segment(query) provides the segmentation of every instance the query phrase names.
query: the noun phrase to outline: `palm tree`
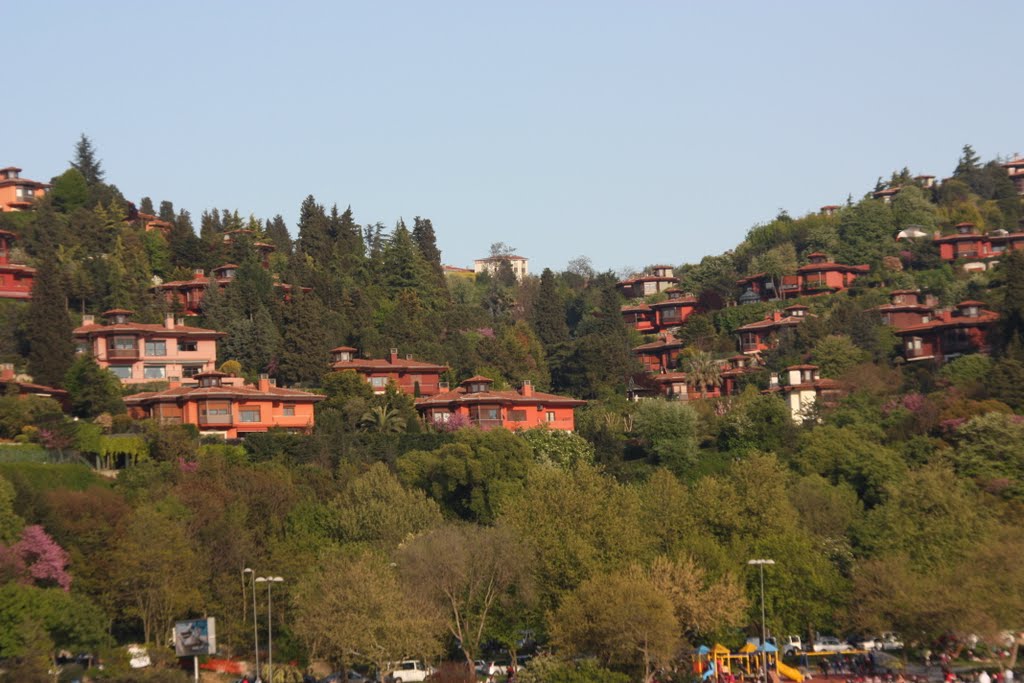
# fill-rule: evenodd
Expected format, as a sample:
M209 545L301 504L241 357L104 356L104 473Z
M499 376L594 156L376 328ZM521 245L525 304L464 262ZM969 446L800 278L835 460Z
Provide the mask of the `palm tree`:
M697 351L685 364L685 371L690 384L700 387L701 398L707 398L707 386L720 387L722 382L720 365L709 352Z
M404 431L406 427L406 419L400 415L398 411L388 406L378 406L364 413L360 419L358 425L363 431L385 433L394 433Z

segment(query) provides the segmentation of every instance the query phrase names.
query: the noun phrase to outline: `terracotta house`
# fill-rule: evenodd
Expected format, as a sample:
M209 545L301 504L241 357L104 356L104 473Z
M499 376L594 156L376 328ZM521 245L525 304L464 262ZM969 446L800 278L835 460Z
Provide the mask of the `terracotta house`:
M162 293L168 305L179 308L187 315L196 316L202 314L202 301L208 288L216 284L222 291L231 283L237 272L239 265L228 263L213 269L211 276L207 276L204 270L196 269L191 280L165 282L151 288L151 291ZM287 298L293 287L292 285L278 282L275 274L274 288L283 296ZM302 287L303 292L313 291L308 287Z
M1001 165L1006 168L1011 180L1014 184L1018 193L1024 195L1024 158L1015 155L1014 159Z
M84 316L82 325L72 332L79 352L91 352L99 365L113 372L126 385L166 380L172 377L191 379L214 370L217 353L217 341L227 335L214 330L187 326L168 315L162 325L130 322L131 310L114 309L102 313L104 324L98 324L93 315Z
M903 356L909 362L929 360L941 363L961 355L972 353L988 353L990 349L989 335L999 318L998 314L983 308L985 304L979 301L963 301L956 305L954 310L938 312L927 322L895 330L903 342Z
M668 297L664 300L649 304L624 305L620 309L626 324L641 332L648 333L659 332L682 325L690 315L698 309L698 300L691 295L685 294L679 289L674 287L663 291Z
M902 188L900 187L893 188L888 188L872 192L872 197L875 199L879 199L886 203L890 203L893 197L899 193Z
M409 355L403 358L399 356L398 349L392 348L387 359L356 358L357 348L342 346L331 350L332 357L331 370L336 371L353 370L368 382L376 393L384 393L389 383L393 383L404 393L414 396L433 396L440 392L440 377L449 367L416 360Z
M676 368L679 354L683 347L683 342L667 331L660 334L657 340L634 347L633 351L638 357L645 371L652 373L658 373Z
M836 214L842 207L838 205L826 205L819 208L820 214L827 216L832 216Z
M22 211L31 208L36 200L44 196L49 188L49 184L20 177L21 168L11 166L0 169L0 212Z
M797 292L787 291L784 283L783 290L783 296L810 295L824 293L832 293L844 290L850 286L856 278L869 272L871 267L867 265L851 265L841 264L830 261L826 254L819 252L814 252L807 256L809 263L797 269L798 287Z
M777 343L777 336L783 330L792 328L804 322L807 316L808 306L795 305L786 308L783 312L774 311L763 320L745 325L736 329L740 351L745 354L756 354L774 347Z
M198 374L194 378L199 385L184 386L175 378L171 379L169 388L163 391L142 393L125 397L125 403L132 416L141 419L150 418L171 424L195 424L202 435L215 435L230 439L240 438L249 433L265 432L273 427L304 433L313 428L315 420L314 407L324 396L301 391L276 387L275 382L262 375L257 385L245 385L241 379L215 371Z
M934 238L939 247L940 256L943 260L952 261L963 258L985 258L991 255L989 242L976 228L974 224L969 222L963 222L955 225L955 233L948 235L939 235Z
M68 392L62 389L32 383L27 376L20 377L15 373L13 364L7 363L0 363L0 395L6 395L11 392L15 393L20 396L34 395L48 398L52 398L61 404L62 409L66 411L70 410L70 400Z
M673 275L673 267L666 265L656 265L651 267L649 273L635 276L617 283L618 288L626 298L642 298L657 293L666 291L676 286L680 280Z
M492 389L493 380L479 375L463 381L455 390L449 390L446 384L442 384L439 394L416 400L416 409L428 424L442 425L448 423L454 415L460 415L473 425L483 429L504 428L512 430L524 429L544 425L550 428L568 431L574 431L574 409L587 403L584 401L535 391L529 381L524 381L519 390L497 391Z
M922 293L918 290L893 290L890 294L890 302L875 309L880 314L883 324L899 329L919 325L930 322L934 313L937 302L934 296Z
M146 232L155 231L159 231L166 237L174 227L170 222L161 219L155 215L142 212L137 212L137 220Z
M635 305L624 305L620 307L621 314L626 325L643 333L652 333L657 331L656 318L655 312L648 304L637 304Z
M637 375L632 378L627 393L629 400L635 400L659 395L671 400L693 400L733 395L739 392L740 381L743 376L761 372L761 368L754 363L754 359L746 355L738 355L721 362L720 381L719 386L709 385L703 388L691 382L686 372L678 370L663 371L652 374Z
M28 266L17 264L11 262L11 252L16 238L15 234L4 230L0 230L0 298L19 299L31 299L31 293L36 270Z

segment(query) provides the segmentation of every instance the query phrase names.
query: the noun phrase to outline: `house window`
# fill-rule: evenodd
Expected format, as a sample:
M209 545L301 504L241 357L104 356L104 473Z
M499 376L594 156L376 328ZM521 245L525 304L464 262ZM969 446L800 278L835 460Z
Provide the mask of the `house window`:
M177 344L179 352L193 352L197 351L197 342L188 340L179 340Z
M549 422L554 422L556 419L556 415L555 411L547 411L546 414L546 421Z
M201 365L183 365L181 370L182 378L194 378L198 374L202 372L203 366Z
M382 389L386 387L388 379L387 377L371 377L370 382L371 386L376 389L378 388Z
M288 417L295 417L295 405L285 404L283 407L283 416Z
M166 350L166 340L147 340L145 343L145 355L151 357L163 357L167 355Z
M251 407L247 408L240 408L239 415L240 422L247 423L257 423L261 421L260 411L260 407Z
M121 357L134 356L137 352L136 338L132 337L113 337L108 340L108 349L113 357Z
M86 353L90 351L90 345L86 342L78 342L76 345L76 353L81 354ZM0 279L0 282L2 282L2 279Z
M132 378L132 370L131 366L122 366L112 365L107 368L116 375L119 379L123 380Z
M510 410L508 413L508 420L514 422L526 422L526 410Z
M451 413L447 411L435 411L432 415L433 422L443 424L448 422L451 416Z
M144 367L144 379L158 380L163 379L166 377L165 366L161 365L148 365Z

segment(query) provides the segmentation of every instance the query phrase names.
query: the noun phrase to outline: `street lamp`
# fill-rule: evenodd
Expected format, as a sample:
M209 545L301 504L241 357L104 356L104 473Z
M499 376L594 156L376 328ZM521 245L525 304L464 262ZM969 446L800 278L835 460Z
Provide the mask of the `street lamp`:
M285 580L279 576L271 577L257 577L253 580L257 583L266 583L268 595L268 635L267 658L267 682L272 683L273 679L272 648L272 609L271 588L274 583L281 583Z
M767 683L768 679L766 637L765 611L764 590L764 576L763 569L765 565L774 565L775 561L771 559L752 559L747 562L748 565L755 565L759 567L761 596L761 616L762 636L761 640L762 658L764 677L765 682Z
M254 642L255 652L255 658L256 666L255 673L258 680L260 677L260 662L259 655L258 632L258 623L256 605L256 587L254 582L252 586L253 608ZM253 569L247 567L241 571L243 575L252 575L255 579L255 574Z

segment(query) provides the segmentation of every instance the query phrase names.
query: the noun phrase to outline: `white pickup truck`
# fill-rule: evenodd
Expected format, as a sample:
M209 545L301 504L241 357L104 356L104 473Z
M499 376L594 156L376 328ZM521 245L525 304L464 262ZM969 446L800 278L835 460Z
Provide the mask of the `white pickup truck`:
M433 669L424 665L420 660L405 660L393 665L389 664L382 680L386 683L412 683L425 681L428 676L433 673Z

